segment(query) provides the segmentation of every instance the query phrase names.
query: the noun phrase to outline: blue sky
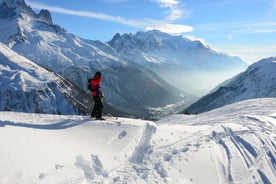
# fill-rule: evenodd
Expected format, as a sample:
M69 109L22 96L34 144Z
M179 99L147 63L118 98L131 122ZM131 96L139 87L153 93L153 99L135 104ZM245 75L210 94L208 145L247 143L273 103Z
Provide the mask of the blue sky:
M32 7L37 12L41 9L48 9L52 15L53 22L64 28L69 32L86 39L99 40L105 42L111 40L116 33L135 33L139 31L145 31L153 29L157 29L171 34L182 35L194 39L198 39L219 51L239 56L247 62L252 63L266 57L276 56L276 0L182 0L70 0L66 1L58 0L26 0L26 3Z

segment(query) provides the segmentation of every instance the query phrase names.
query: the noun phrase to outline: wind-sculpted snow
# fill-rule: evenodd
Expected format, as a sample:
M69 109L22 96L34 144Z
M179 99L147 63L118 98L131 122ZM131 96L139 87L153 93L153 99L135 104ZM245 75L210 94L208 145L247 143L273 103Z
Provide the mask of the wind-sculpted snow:
M143 157L144 152L148 152L148 147L151 136L154 132L155 127L154 123L140 120L117 118L109 118L105 121L93 121L89 118L80 116L65 116L1 112L0 115L0 139L1 137L0 145L1 149L0 154L1 166L4 170L0 169L0 184L9 182L14 183L18 182L23 184L35 180L35 183L54 183L70 181L75 181L79 183L86 181L88 183L100 181L108 181L113 178L109 176L113 171L127 163L137 162L133 158L140 154L139 158Z
M0 112L0 184L13 184L17 183L24 184L42 184L73 183L77 184L112 183L169 183L173 184L194 183L241 183L245 184L256 183L276 183L276 113L275 108L276 98L267 98L244 101L198 115L174 115L166 117L159 121L155 122L123 118L107 117L105 121L96 121L84 116L76 116L32 114L8 112Z

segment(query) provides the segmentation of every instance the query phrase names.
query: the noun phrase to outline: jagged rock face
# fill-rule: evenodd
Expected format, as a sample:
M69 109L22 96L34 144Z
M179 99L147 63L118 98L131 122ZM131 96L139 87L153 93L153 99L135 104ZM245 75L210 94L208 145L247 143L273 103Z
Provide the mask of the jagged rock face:
M52 24L52 20L51 15L49 11L45 9L42 9L38 15L39 20L44 21L50 24Z
M25 14L32 17L33 18L38 20L49 24L53 24L52 21L51 15L49 11L44 9L39 12L41 13L37 14L32 10L30 6L27 6L27 5L24 0L2 0L4 1L0 2L0 18L11 18L22 17L22 14Z
M276 97L276 57L270 57L272 58L267 58L260 61L249 66L247 70L243 72L231 79L218 86L214 91L200 99L194 104L187 108L187 111L191 113L199 113L207 111L230 104L236 102L242 101L243 100L257 98Z
M10 18L20 16L22 12L23 13L27 14L31 16L35 16L36 15L34 11L28 6L26 4L24 0L3 0L2 3L0 1L0 18Z

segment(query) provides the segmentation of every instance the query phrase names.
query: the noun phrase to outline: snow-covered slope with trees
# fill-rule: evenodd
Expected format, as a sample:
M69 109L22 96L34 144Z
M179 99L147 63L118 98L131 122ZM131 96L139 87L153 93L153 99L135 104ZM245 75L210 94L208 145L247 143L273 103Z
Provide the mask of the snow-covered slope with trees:
M0 42L0 79L1 77L0 86L0 111L16 111L34 113L66 114L84 114L91 110L91 100L89 96L61 77L41 67L29 60L19 55Z
M266 58L259 61L249 66L247 70L232 78L226 81L220 85L209 94L203 97L186 109L190 113L197 113L204 112L210 110L229 104L243 100L248 99L257 98L276 97L276 57L269 57L271 58Z
M111 46L115 48L120 55L127 60L135 62L155 72L166 81L178 88L191 93L199 95L206 93L218 84L247 68L247 64L238 57L229 56L229 55L217 52L209 46L205 45L199 41L193 41L181 36L174 36L155 30L152 31L144 32L139 32L135 34L116 34L110 42L108 42Z
M74 116L35 114L7 112L0 112L0 184L49 184L68 183L80 184L103 183L160 183L182 184L205 183L240 183L245 184L256 183L261 184L276 183L276 152L275 148L276 128L276 98L263 98L244 101L230 105L199 115L173 115L165 118L155 123L154 122L122 118L106 117L107 121L93 121L89 118L84 116Z

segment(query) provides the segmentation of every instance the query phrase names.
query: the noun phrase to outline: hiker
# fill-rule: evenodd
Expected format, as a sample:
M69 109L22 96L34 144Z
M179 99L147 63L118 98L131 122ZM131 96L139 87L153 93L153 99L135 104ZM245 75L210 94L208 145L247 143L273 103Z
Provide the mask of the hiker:
M101 72L97 71L93 77L92 81L91 79L91 84L92 94L94 101L94 106L91 113L91 117L95 117L98 120L105 120L102 118L103 100L103 92L100 83L102 78L101 76Z

